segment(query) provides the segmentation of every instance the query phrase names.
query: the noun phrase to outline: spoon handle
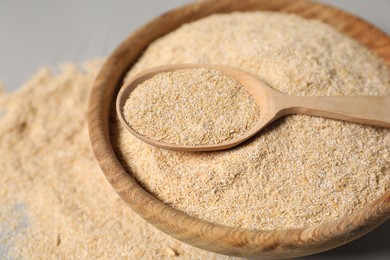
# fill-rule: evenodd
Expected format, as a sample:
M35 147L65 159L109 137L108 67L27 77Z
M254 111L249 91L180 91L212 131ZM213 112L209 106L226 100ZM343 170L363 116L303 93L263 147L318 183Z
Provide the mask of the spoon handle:
M386 96L340 96L318 97L295 97L290 100L288 108L284 112L284 114L303 114L335 119L370 125L390 128L390 95Z

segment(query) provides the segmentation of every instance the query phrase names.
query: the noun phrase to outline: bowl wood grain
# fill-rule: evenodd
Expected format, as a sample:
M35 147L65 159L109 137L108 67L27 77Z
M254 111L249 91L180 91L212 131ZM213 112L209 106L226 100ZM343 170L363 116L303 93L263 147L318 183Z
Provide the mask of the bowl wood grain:
M107 179L125 202L136 212L149 222L166 233L188 244L207 250L228 255L262 259L276 259L301 256L321 252L347 243L374 229L390 217L390 191L386 192L383 196L364 208L341 219L315 226L300 229L284 230L261 231L231 228L214 224L189 216L182 212L168 206L157 199L140 186L124 169L118 159L111 145L109 128L110 120L110 110L124 76L150 43L184 24L204 17L214 13L227 13L235 11L248 11L263 10L292 13L308 18L321 20L360 42L385 60L386 64L390 67L390 37L363 20L338 9L326 5L304 0L226 0L222 1L204 0L174 10L162 15L139 29L122 42L108 58L101 69L94 83L89 105L89 129L91 142L97 159Z

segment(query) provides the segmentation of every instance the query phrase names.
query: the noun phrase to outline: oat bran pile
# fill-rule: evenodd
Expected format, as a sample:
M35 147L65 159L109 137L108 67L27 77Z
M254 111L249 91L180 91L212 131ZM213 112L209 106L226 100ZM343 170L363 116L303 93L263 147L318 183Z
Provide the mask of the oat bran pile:
M58 75L52 75L49 69L43 68L20 90L10 94L0 93L0 259L198 259L232 259L227 257L200 250L182 243L157 230L133 212L119 197L111 187L102 173L94 156L90 143L87 126L87 111L88 99L93 80L101 65L100 61L87 62L85 69L70 64L62 66Z
M363 207L389 190L390 178L390 130L327 119L296 115L284 118L274 123L242 146L226 151L210 153L183 153L156 149L137 140L119 126L113 126L112 131L117 153L129 171L146 189L166 203L193 216L224 225L255 229L287 229L319 224L342 217ZM186 25L159 39L150 46L130 72L130 76L144 69L166 64L185 63L210 63L234 66L253 74L270 86L284 93L300 96L354 95L390 95L389 72L385 64L367 49L322 22L304 19L294 15L265 12L214 15Z

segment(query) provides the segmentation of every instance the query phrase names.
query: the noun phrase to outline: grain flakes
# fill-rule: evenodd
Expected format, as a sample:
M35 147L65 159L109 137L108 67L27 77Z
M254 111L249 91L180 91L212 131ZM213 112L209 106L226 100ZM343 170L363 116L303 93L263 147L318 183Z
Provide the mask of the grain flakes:
M117 153L129 171L144 187L161 200L175 208L210 222L236 227L256 229L287 229L315 225L342 217L363 207L389 190L390 176L390 129L379 128L308 116L295 115L278 120L243 145L227 151L202 153L181 153L154 148L137 140L118 125L113 126L113 138ZM179 63L207 63L228 65L245 70L279 91L298 96L355 95L381 95L390 94L390 78L387 66L366 48L320 21L305 19L294 15L266 12L216 14L184 26L152 43L131 71L130 75L155 66Z

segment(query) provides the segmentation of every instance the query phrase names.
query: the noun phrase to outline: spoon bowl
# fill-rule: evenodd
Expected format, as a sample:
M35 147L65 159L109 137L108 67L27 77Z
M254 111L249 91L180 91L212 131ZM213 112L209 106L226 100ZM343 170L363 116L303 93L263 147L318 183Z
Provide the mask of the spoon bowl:
M322 117L382 127L390 128L390 96L340 96L318 97L302 97L290 96L280 93L252 75L237 68L223 65L209 64L177 64L156 67L142 72L131 79L122 87L117 97L116 108L118 116L123 126L130 132L139 139L154 146L165 149L181 151L211 151L222 150L234 147L250 138L273 121L283 116L291 114L302 114ZM188 145L168 143L154 140L143 135L134 130L126 121L123 114L123 108L127 99L133 90L140 84L156 75L161 73L187 69L196 69L198 68L205 68L213 70L217 70L233 78L243 86L253 98L257 104L260 110L260 114L257 123L244 134L232 140L216 144L204 145Z

